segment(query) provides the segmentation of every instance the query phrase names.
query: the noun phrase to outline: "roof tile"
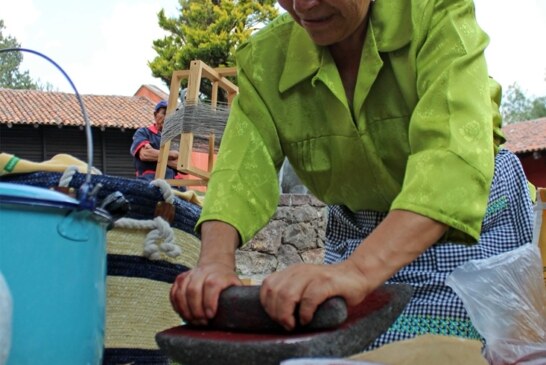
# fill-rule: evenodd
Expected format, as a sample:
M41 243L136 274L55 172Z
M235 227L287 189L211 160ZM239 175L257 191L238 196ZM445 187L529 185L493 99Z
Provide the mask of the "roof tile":
M539 118L539 119L509 124L502 128L504 134L507 141L505 147L515 153L525 153L546 150L546 118Z
M32 90L17 90L0 88L0 124L29 124L75 126L83 126L84 123L80 107L74 94L57 92L48 92ZM154 103L144 96L123 96L81 95L92 126L100 127L134 129L149 125L153 120L153 113ZM546 118L538 119L510 124L502 128L504 134L507 140L505 147L516 153L522 153L546 150Z
M0 124L30 124L76 126L84 126L84 121L80 107L75 94L56 92L48 92L32 90L17 90L0 88ZM92 126L99 127L135 129L149 125L153 120L154 103L144 96L115 96L93 95L81 95Z

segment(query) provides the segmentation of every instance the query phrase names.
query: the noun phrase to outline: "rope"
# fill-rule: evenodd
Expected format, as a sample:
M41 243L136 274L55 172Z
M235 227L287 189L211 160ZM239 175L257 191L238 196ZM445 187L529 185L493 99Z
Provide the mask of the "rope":
M181 249L175 243L175 238L173 229L162 217L156 217L152 220L138 220L127 218L121 218L114 223L114 227L137 229L147 229L152 230L147 234L144 244L143 255L151 260L157 260L161 258L161 252L165 253L167 256L175 258L181 254ZM169 184L164 179L156 179L149 184L156 187L158 187L165 201L170 204L174 203L175 196Z
M74 165L71 165L66 168L61 177L59 183L59 187L69 187L69 184L73 177L78 171L78 167Z
M114 222L114 227L123 228L145 230L150 230L145 239L144 244L143 255L150 260L160 260L162 252L168 256L174 258L178 257L181 253L180 247L175 244L175 238L173 229L162 217L156 217L152 220L140 220L128 218L120 218ZM164 179L157 179L149 183L153 186L158 187L165 201L170 204L174 204L175 196L169 184ZM71 180L78 170L77 166L68 166L61 177L59 182L59 186L64 187L68 187ZM100 188L103 184L98 184L96 188Z
M122 218L117 220L113 225L117 228L140 229L152 230L147 234L144 245L143 255L151 260L159 260L161 257L161 252L165 253L167 256L175 258L181 254L181 248L174 243L175 239L174 232L168 223L162 217L156 217L152 220L139 220L128 218Z
M166 202L170 204L174 204L174 194L170 186L165 180L161 179L155 179L157 180L153 180L150 184L160 189L161 192L165 201Z

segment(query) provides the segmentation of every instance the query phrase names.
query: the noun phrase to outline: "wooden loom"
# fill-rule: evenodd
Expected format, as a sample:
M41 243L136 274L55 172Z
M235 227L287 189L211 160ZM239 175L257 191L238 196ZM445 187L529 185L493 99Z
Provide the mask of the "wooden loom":
M191 62L189 70L174 71L172 76L167 110L167 114L171 113L176 109L180 86L183 79L188 79L188 84L185 99L186 106L198 103L201 80L204 77L210 81L212 85L211 107L216 108L218 100L218 93L219 89L226 91L228 100L228 107L230 106L233 99L238 92L238 87L226 78L226 76L235 76L237 72L236 67L224 68L212 68L199 60L195 60ZM177 163L177 170L198 177L198 179L165 179L171 186L207 186L214 163L215 147L215 138L214 133L209 134L208 147L208 168L204 170L192 165L191 157L193 150L193 140L194 136L192 132L183 132L180 137L179 157ZM161 145L160 149L155 178L165 178L171 142L170 140Z
M542 211L540 211L536 214L541 214L541 225L538 238L539 249L540 249L543 266L543 272L544 282L546 286L546 209L542 209ZM543 207L546 202L546 188L537 188L537 200Z

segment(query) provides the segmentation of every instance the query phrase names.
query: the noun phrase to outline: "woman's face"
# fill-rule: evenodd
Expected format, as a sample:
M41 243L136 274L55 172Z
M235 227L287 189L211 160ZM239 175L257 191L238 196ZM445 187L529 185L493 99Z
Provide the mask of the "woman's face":
M323 46L333 45L345 40L356 33L363 31L364 27L359 27L366 18L371 0L278 0L278 3L305 29L316 44Z

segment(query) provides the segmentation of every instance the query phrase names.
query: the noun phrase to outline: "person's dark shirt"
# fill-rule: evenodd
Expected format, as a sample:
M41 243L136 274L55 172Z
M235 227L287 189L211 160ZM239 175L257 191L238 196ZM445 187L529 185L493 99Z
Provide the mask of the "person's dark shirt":
M157 166L157 161L144 161L139 158L139 150L149 143L152 148L159 150L160 148L161 136L161 132L157 130L156 125L152 125L144 128L140 128L134 133L133 140L130 151L133 156L137 178L142 178L147 180L151 180L155 179L155 174ZM177 175L177 171L167 166L165 179L173 179Z

